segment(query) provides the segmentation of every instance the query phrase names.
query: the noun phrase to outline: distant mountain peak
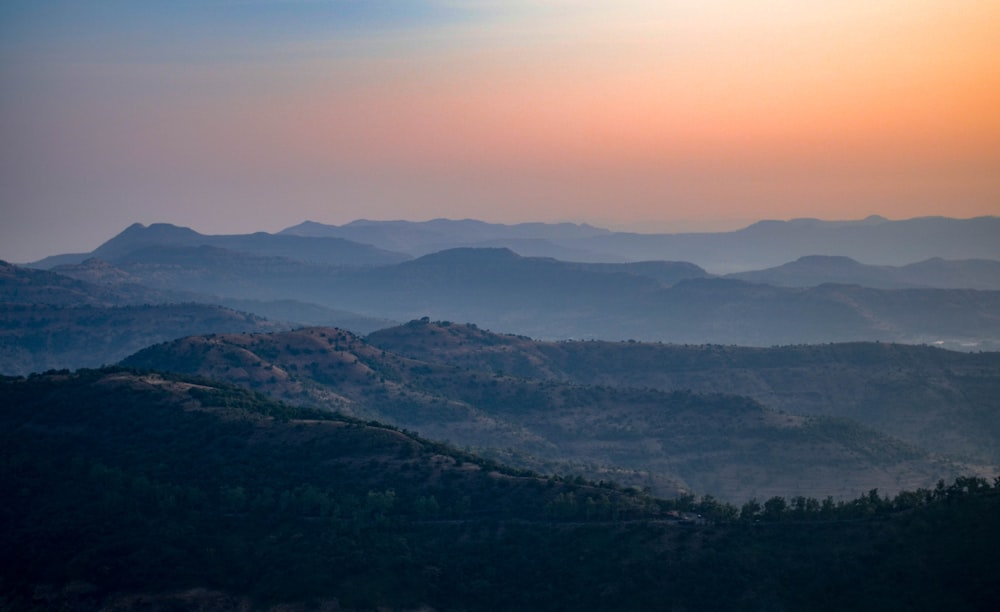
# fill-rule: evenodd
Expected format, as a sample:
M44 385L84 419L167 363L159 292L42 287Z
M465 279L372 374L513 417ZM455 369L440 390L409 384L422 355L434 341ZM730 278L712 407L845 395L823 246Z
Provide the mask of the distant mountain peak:
M885 217L880 215L874 214L863 219L863 222L869 224L876 224L890 221Z
M848 265L862 265L852 257L837 255L806 255L797 259L794 263L801 264L823 264L827 265L831 264Z
M493 262L506 262L525 259L507 247L486 248L468 247L459 247L444 250L429 254L414 260L414 263L447 263L458 262L479 264Z

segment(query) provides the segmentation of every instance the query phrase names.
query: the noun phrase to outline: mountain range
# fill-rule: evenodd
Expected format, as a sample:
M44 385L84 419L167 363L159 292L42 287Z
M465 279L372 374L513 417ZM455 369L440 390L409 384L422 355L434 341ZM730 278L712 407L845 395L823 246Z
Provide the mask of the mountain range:
M422 222L392 221L358 221L340 226L306 222L283 230L281 234L319 237L339 237L417 256L456 247L507 247L524 256L539 256L595 262L659 260L688 261L719 274L777 266L807 255L847 256L870 264L899 266L936 257L947 259L983 259L1000 260L1000 218L951 219L940 217L927 217L896 221L874 216L858 221L831 222L814 219L797 219L789 221L762 221L737 231L709 233L645 234L611 231L586 225L564 224L489 224L472 220L453 221L444 219Z
M394 263L407 259L405 255L386 251L373 246L333 237L305 237L290 235L276 235L263 232L239 235L205 235L188 228L165 223L157 223L147 226L135 223L90 253L57 255L33 263L33 267L46 269L58 265L80 263L92 257L104 260L113 260L137 250L162 246L213 247L243 253L250 253L267 256L284 257L320 264L358 266Z
M947 260L938 257L902 266L878 266L862 264L848 257L811 255L773 268L729 274L725 278L775 285L807 287L830 283L859 285L872 288L888 289L915 288L1000 290L1000 261L983 259Z
M550 473L571 471L595 479L613 479L648 487L659 494L676 494L677 489L703 491L727 500L769 496L781 491L805 495L832 494L846 497L874 487L884 490L931 485L942 474L974 473L982 467L932 456L926 450L850 420L823 415L822 402L810 417L773 410L748 397L729 394L724 382L697 394L684 387L597 384L583 367L569 383L549 377L514 377L489 368L467 369L445 359L420 360L396 354L341 330L312 328L269 334L233 334L189 337L145 349L121 362L131 368L166 370L239 384L280 399L338 411L421 432L424 436L470 447L505 462ZM1000 362L995 357L968 364L968 371L990 370L965 386L982 394L961 407L937 407L938 390L907 396L917 402L908 412L908 419L929 428L966 409L976 414L948 427L968 456L990 456L1000 423L990 416L996 407L987 390L1000 383ZM408 330L419 329L427 346L459 346L458 353L505 344L490 334L449 332L469 326L415 321L395 331L376 332L374 339L415 336ZM808 379L821 378L824 359L818 356ZM896 376L871 376L872 386L890 385ZM900 364L900 359L875 354L874 362ZM609 351L607 360L632 360L620 351ZM902 378L924 370L918 366L909 368ZM913 356L918 365L935 360ZM530 360L530 350L517 356Z
M157 290L211 295L207 300L242 306L256 313L303 324L336 324L352 319L355 331L371 331L377 323L365 324L363 317L390 323L422 317L473 322L500 331L550 339L589 338L756 345L872 340L934 344L964 350L990 350L1000 347L1000 292L959 286L992 287L998 263L986 261L945 262L938 259L899 269L855 265L838 259L810 257L784 269L761 271L757 280L772 280L775 284L750 283L734 278L715 278L695 264L681 261L651 261L627 263L588 263L522 256L503 248L454 248L395 263L359 266L322 262L307 251L295 256L273 254L276 250L238 251L216 245L189 243L198 234L182 228L133 226L89 255L113 256L111 260L54 266L54 271L103 283L120 283L123 277ZM230 236L218 244L266 245L266 235L256 234L241 242ZM918 288L920 277L953 287L949 289ZM302 311L332 310L326 321L317 315L300 321ZM297 240L344 240L280 235L273 238ZM299 305L298 312L279 308L289 300ZM254 310L253 301L270 303L268 309ZM830 231L870 226L846 224Z
M933 452L952 455L985 464L1000 464L1000 352L962 353L933 347L869 342L759 348L716 345L683 345L631 342L545 342L520 336L496 334L475 326L435 323L428 320L372 332L365 339L370 345L413 359L471 370L560 383L656 389L668 392L727 393L749 397L770 408L794 414L847 418Z
M472 221L305 223L277 234L207 235L169 224L133 225L91 253L55 256L26 267L0 262L0 562L0 609L153 610L472 609L994 609L1000 559L1000 351L999 218L889 220L873 217L850 222L762 222L732 233L638 235L575 224L494 224Z

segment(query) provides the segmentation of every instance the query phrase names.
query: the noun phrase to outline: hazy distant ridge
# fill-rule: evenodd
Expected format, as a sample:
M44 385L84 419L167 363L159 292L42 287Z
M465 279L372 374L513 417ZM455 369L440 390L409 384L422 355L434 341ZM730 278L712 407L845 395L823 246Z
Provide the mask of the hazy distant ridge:
M911 288L972 289L1000 290L1000 261L983 259L949 260L934 258L903 266L880 266L863 264L844 256L827 256L811 255L774 268L730 274L728 278L781 286L809 287L829 283L855 284L867 287L886 289Z
M506 225L467 220L462 221L438 220L422 222L394 221L358 221L340 226L307 222L288 228L280 233L310 236L334 236L418 255L446 248L474 246L508 246L522 255L559 257L558 252L567 250L577 254L577 260L611 262L653 260L689 261L718 274L777 266L807 255L841 255L869 264L900 266L937 257L948 259L1000 259L1000 217L991 216L966 219L927 217L895 221L873 216L859 221L826 221L814 219L797 219L789 221L761 221L738 231L707 233L649 233L614 232L585 225L563 224L530 224ZM523 251L513 242L527 237L540 242L519 244L530 248Z
M406 255L392 252L369 245L331 237L324 238L269 234L263 232L239 235L205 235L188 228L165 223L157 223L146 226L136 222L90 253L73 256L54 256L35 262L33 267L46 268L62 264L80 263L90 256L111 261L141 249L164 246L179 247L195 247L206 246L265 256L284 257L318 264L351 266L392 264L409 259Z

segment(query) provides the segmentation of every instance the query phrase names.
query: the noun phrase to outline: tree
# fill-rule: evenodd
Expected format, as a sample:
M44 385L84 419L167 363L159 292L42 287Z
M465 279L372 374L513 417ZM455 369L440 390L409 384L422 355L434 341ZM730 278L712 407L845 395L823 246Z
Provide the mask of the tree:
M757 518L761 511L761 504L754 498L752 498L741 506L740 519L744 521L751 521Z
M763 518L766 520L779 520L787 509L787 501L782 497L776 496L769 499L764 503L763 510Z

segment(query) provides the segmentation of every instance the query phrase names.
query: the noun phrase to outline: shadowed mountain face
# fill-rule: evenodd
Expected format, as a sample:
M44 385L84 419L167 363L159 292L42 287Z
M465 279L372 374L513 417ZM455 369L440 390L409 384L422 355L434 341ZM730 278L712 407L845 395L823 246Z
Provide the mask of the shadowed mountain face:
M958 468L930 458L924 451L849 421L796 416L772 411L749 398L727 395L563 383L546 380L517 378L403 357L373 346L344 331L317 328L264 335L243 334L188 338L145 349L122 362L130 367L162 369L230 381L281 398L339 410L420 431L425 436L479 448L495 457L548 471L572 470L597 479L617 478L665 493L683 487L733 499L792 491L806 495L855 495L857 491L927 485Z
M690 390L699 393L730 393L750 397L771 408L797 414L846 417L935 452L964 456L992 465L1000 460L1000 353L959 353L923 346L865 343L759 348L711 345L690 346L644 343L576 342L545 342L488 332L473 326L429 323L402 325L372 333L366 339L370 344L408 357L434 363L534 379L573 383L660 389L664 391Z

